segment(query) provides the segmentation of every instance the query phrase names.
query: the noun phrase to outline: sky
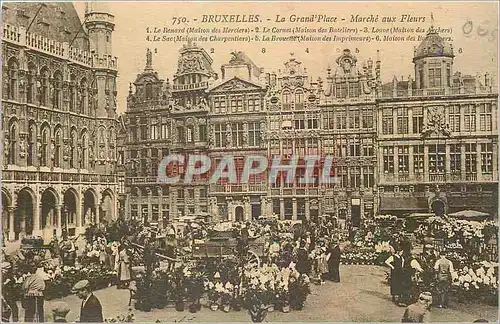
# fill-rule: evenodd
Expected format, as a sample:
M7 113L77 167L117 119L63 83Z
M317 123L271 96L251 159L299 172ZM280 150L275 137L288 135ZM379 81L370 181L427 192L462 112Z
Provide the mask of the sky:
M434 20L434 26L450 30L450 34L440 34L452 38L455 55L454 70L464 74L489 73L497 80L498 62L498 2L414 2L410 3L396 2L268 2L140 2L101 2L97 5L108 9L115 17L115 30L113 34L113 55L118 57L118 113L124 113L129 85L144 68L147 48L153 50L153 67L164 80L171 79L176 70L179 53L182 43L148 42L146 28L163 27L258 27L286 27L305 26L313 28L324 27L364 27L389 28L393 26L428 29L431 25L431 14ZM389 82L395 76L406 79L414 74L412 61L414 47L419 45L419 41L399 42L357 42L347 43L331 42L291 43L275 42L243 43L197 42L207 50L214 48L212 69L221 75L220 66L228 62L232 51L243 51L260 67L266 72L277 72L290 57L290 53L307 68L309 75L315 79L326 76L327 67L336 68L335 60L343 49L348 48L355 53L359 63L369 59L376 60L376 51L380 50L382 81ZM212 23L200 24L203 14L222 14L259 15L264 22L250 24ZM314 14L324 14L346 19L335 23L275 23L276 15L287 17L293 14L303 16ZM381 23L382 16L396 16L398 21L403 14L415 17L425 17L425 22L415 23ZM351 15L379 15L379 23L350 23ZM172 26L173 17L186 17L190 22ZM85 3L76 1L75 6L83 19ZM262 48L266 48L266 53L262 53ZM198 24L192 21L198 18Z

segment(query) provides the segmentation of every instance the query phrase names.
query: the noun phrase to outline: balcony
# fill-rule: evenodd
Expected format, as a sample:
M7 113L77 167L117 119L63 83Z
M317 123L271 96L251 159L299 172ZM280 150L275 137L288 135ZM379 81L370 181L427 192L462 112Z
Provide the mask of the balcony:
M219 184L211 184L210 187L210 192L215 193L251 193L266 192L267 190L267 185L263 184L247 184L233 185L227 184L223 185Z
M443 172L443 174L429 174L429 181L432 182L445 182L446 180L446 176Z
M483 86L479 87L473 86L467 86L469 87L445 88L414 89L406 90L408 89L394 91L392 90L388 90L382 91L381 96L382 99L397 98L426 97L453 96L461 95L480 94L485 94L494 93L493 87L487 87Z
M207 81L203 81L203 82L188 84L179 84L173 85L172 90L175 92L186 91L195 90L199 90L208 88L209 85Z
M466 181L477 181L477 174L475 173L467 173L466 176Z
M55 172L22 171L10 170L4 170L2 173L2 180L7 183L13 182L36 183L48 183L52 184L65 183L117 183L118 179L117 175L97 174L77 173Z

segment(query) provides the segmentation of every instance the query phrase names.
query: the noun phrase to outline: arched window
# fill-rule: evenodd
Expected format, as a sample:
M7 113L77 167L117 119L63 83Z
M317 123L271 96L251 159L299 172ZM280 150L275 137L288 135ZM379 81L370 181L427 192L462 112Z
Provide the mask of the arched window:
M37 68L34 64L30 63L29 66L29 70L27 76L27 82L26 97L27 103L33 103L35 87L36 75Z
M74 112L75 112L75 108L76 102L75 104L76 98L76 80L75 75L72 74L70 77L69 92L69 111Z
M36 153L36 125L34 121L30 121L29 126L28 139L27 160L27 164L28 166L32 166L36 163L34 157Z
M291 99L291 96L289 91L284 91L282 95L283 97L283 104L287 104L290 103Z
M45 106L49 105L48 104L49 81L49 74L47 68L44 67L41 72L41 84L39 85L40 91L40 105Z
M40 160L40 166L48 166L48 155L49 143L50 139L48 126L46 126L42 128L42 133L41 131L42 136L41 149L40 147L41 152L38 153L41 155Z
M76 168L77 154L77 147L78 145L77 140L77 136L76 131L74 128L71 132L70 141L70 156L69 154L70 162L70 168Z
M61 103L62 85L62 74L58 71L57 70L54 74L54 82L53 86L54 86L53 96L52 100L53 108L58 109L62 107Z
M8 98L13 100L17 98L18 73L18 70L19 66L17 61L15 58L11 58L8 63L8 90L7 94Z
M61 128L58 128L55 133L55 152L53 152L54 156L54 165L55 167L59 167L61 166L62 154L62 133Z
M79 113L82 114L86 114L88 105L87 102L87 94L88 90L87 87L87 82L85 78L81 80L80 87L80 94L79 109Z
M84 133L81 138L81 148L80 167L82 169L87 169L88 161L88 143L87 134Z
M304 94L302 90L297 90L295 93L295 103L303 103L304 99Z
M9 137L10 141L8 149L9 153L8 157L9 157L8 163L11 164L16 164L16 158L17 152L16 147L17 149L18 133L18 128L17 121L13 120L10 125L9 130Z

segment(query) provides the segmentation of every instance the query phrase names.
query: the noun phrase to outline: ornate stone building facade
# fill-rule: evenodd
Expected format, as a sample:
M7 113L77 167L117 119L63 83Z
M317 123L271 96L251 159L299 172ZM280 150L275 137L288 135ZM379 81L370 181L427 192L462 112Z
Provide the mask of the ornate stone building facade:
M454 54L453 47L442 39L432 27L422 43L415 49L413 61L415 69L415 75L405 80L394 78L392 83L384 84L377 108L378 148L377 158L379 169L380 212L402 215L412 212L432 212L440 215L466 209L480 210L497 216L498 210L498 96L488 74L476 77L463 75L459 72L454 73Z
M325 215L333 221L359 226L363 219L379 214L407 215L414 212L433 212L440 214L466 209L476 209L497 215L498 175L497 95L489 76L473 77L453 72L453 49L431 28L424 41L416 48L414 58L415 76L385 84L381 83L381 61L377 51L375 61L368 57L361 63L350 49L345 49L329 67L325 78L312 79L303 65L293 54L278 73L264 73L243 52L234 52L230 62L222 66L222 77L219 81L211 68L212 61L205 51L192 44L182 47L173 86L162 81L147 67L135 82L136 92L130 94L124 129L133 133L136 126L145 130L140 141L129 138L123 149L128 172L132 172L136 165L151 169L150 174L129 174L127 190L132 194L127 215L155 221L163 214L165 221L177 216L208 212L220 220L248 220L264 215L276 214L282 219L314 219ZM196 178L194 184L157 184L154 172L160 157L167 154L208 154L212 161L212 173L223 156L235 156L238 184L229 184L227 180L209 185L209 175ZM248 184L241 181L243 158L250 155L265 155L271 165L272 157L279 156L282 166L296 161L297 167L293 182L284 181L288 174L283 172L270 184L267 173L252 177ZM298 180L305 175L305 156L319 156L314 175L317 179L324 170L327 157L334 159L330 174L338 180L330 183L302 183ZM184 169L174 165L168 171L183 175ZM143 122L132 121L131 116L142 116ZM149 83L151 100L144 98ZM140 155L144 163L135 161Z
M2 5L3 23L2 65L3 75L2 107L3 149L2 182L2 215L4 236L12 241L30 235L40 235L46 240L50 239L55 230L59 236L64 228L72 234L81 232L87 224L108 221L116 217L118 188L118 181L115 174L117 117L116 112L116 90L117 58L112 56L111 43L114 17L98 4L87 7L84 26L71 3L7 3Z
M243 221L258 217L263 214L262 210L266 208L265 199L267 192L267 184L266 173L250 176L247 182L242 178L245 156L267 156L267 145L262 136L266 128L266 121L264 105L264 99L266 87L262 82L263 80L261 70L242 52L234 52L230 62L222 66L222 78L216 82L207 90L210 110L208 115L209 131L209 153L212 164L212 175L224 156L234 156L237 179L237 183L230 184L227 178L210 185L209 190L211 213L223 219Z

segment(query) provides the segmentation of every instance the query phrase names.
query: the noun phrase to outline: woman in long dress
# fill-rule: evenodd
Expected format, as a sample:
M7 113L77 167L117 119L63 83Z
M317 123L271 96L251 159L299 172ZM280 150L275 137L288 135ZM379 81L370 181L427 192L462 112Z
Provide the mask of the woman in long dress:
M119 266L118 274L119 284L120 288L126 288L131 279L131 272L130 259L127 248L125 245L121 245L119 254L118 258Z

